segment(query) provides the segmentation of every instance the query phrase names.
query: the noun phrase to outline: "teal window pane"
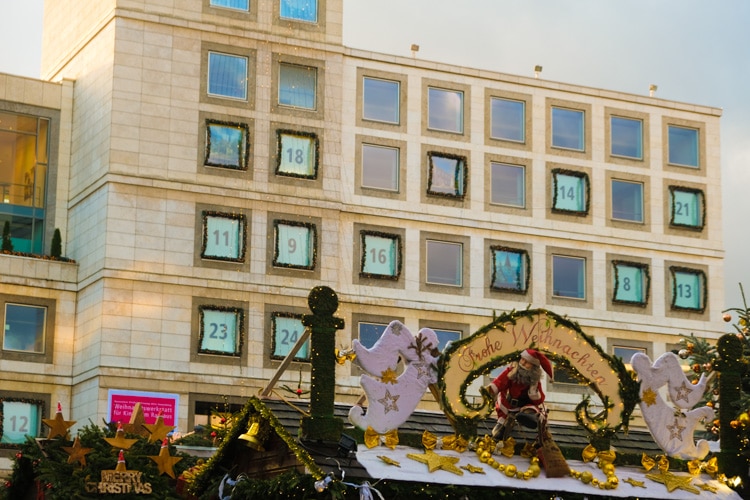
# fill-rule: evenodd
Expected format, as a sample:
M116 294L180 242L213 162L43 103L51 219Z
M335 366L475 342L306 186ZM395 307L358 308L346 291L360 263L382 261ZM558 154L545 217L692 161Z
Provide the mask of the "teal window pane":
M27 437L35 438L40 436L41 413L41 405L36 403L9 400L5 399L0 403L2 406L2 432L0 435L0 443L5 444L12 444L19 445L25 443Z
M615 301L636 303L640 304L645 303L645 269L641 267L625 264L615 264L614 269L614 286L615 290L614 297Z
M459 133L463 133L463 92L432 88L428 88L428 129Z
M366 348L372 348L382 335L388 326L387 324L382 324L363 322L358 323L358 334L360 343Z
M699 131L696 129L687 128L670 125L668 128L669 154L668 160L670 164L692 167L699 167Z
M642 148L643 150L643 124L641 120L617 117L613 116L610 121L611 129L611 154L615 156L619 156L636 159L642 159L643 155Z
M47 311L46 307L7 303L5 307L5 320L3 340L3 349L33 353L45 353L45 345L46 315Z
M492 282L491 286L496 289L518 291L525 291L527 286L527 254L523 251L500 248L492 248Z
M210 0L210 6L221 7L238 10L247 11L249 10L249 0Z
M428 183L428 193L433 194L442 194L451 196L462 197L464 194L465 170L465 158L454 156L445 156L429 153L428 156L430 168Z
M247 165L246 159L248 144L248 129L246 125L236 124L227 124L212 122L207 122L206 133L206 152L205 165L215 167L219 167L241 169L246 169Z
M242 260L244 256L244 217L240 216L235 217L227 216L205 214L205 227L204 246L202 257L207 258L215 258L223 260Z
M280 0L280 17L284 19L288 19L316 23L318 18L318 7L317 0Z
M303 333L305 328L302 323L301 315L295 315L279 313L273 313L272 318L274 339L273 340L273 357L280 358L285 358L299 339ZM310 347L310 342L308 339L300 348L295 355L294 358L298 360L309 360L310 355L309 351Z
M612 215L613 219L635 222L644 222L643 203L643 184L634 182L616 180L612 180L611 186L612 194Z
M280 223L276 226L276 257L274 261L274 265L278 265L308 269L313 269L314 229L305 225L295 225Z
M217 354L239 355L240 339L240 324L242 311L235 309L214 309L206 307L200 307L201 325L201 338L199 350L204 353Z
M495 98L491 98L491 138L498 139L524 143L525 139L525 102L514 100Z
M312 110L316 109L316 91L317 69L312 67L301 66L281 63L279 67L279 90L278 101L280 105L290 106Z
M317 138L311 134L301 134L279 133L279 148L277 162L277 174L297 177L314 178L317 176Z
M427 267L427 283L432 284L456 286L462 286L462 244L439 241L427 240L426 245Z
M400 110L399 105L400 83L401 82L364 77L363 82L363 119L398 124Z
M375 277L379 276L392 278L397 276L399 268L398 241L398 236L390 236L370 234L362 232L362 272Z
M703 226L703 193L697 190L686 190L670 187L671 203L671 208L672 212L671 217L672 224L699 228Z
M245 100L247 96L248 62L247 58L213 52L209 52L208 57L208 88L207 90L209 95Z
M491 204L504 205L523 208L525 207L525 167L517 165L511 165L499 163L491 163Z
M553 273L553 296L560 297L580 299L585 299L586 295L585 270L585 259L565 256L553 255L552 259Z
M674 288L673 305L675 308L682 309L703 310L703 292L702 273L697 272L679 271L673 271Z
M553 208L566 211L584 212L586 209L586 178L577 176L559 173L554 173L555 187L555 191Z
M397 192L399 191L399 170L400 166L399 149L395 148L363 144L362 147L362 187Z
M458 331L437 329L432 329L436 334L438 341L438 349L441 353L443 351L449 342L453 342L461 339L462 332Z
M552 147L583 151L585 142L584 133L584 112L582 111L554 107L551 109L552 125Z

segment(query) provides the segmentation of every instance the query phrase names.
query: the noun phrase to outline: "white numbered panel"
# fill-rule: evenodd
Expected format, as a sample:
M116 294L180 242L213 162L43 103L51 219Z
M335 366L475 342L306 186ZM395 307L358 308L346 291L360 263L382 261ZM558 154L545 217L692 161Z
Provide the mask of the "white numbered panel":
M218 308L202 307L200 311L201 315L201 334L199 350L203 353L214 354L239 355L241 342L241 332L242 310L231 308Z

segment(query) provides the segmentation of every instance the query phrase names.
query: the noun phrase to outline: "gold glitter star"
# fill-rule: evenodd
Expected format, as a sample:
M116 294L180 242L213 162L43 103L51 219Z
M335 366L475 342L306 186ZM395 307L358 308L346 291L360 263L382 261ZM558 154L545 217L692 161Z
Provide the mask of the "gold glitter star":
M116 432L116 436L113 438L102 438L106 441L114 448L119 448L123 450L127 450L136 443L139 439L129 439L125 438L125 434L123 429L121 423L120 423Z
M395 384L397 380L397 373L389 367L384 371L381 374L381 381L384 383Z
M413 460L426 464L430 473L440 469L459 475L463 475L463 471L454 465L460 460L458 457L442 456L435 453L431 450L426 450L424 454L420 455L416 454L407 454L407 457Z
M704 483L696 485L700 488L705 491L716 493L719 489L713 486L712 486L707 483Z
M68 434L68 429L74 425L77 421L67 421L63 418L60 406L58 403L58 410L53 419L43 419L43 423L50 428L48 436L48 440L57 437L67 438Z
M78 462L82 467L86 467L86 457L84 457L94 449L92 448L85 448L81 446L80 440L78 436L76 436L73 443L71 447L63 447L63 450L67 452L69 455L67 462L68 464L72 464Z
M380 455L376 457L378 458L385 463L389 465L392 465L400 468L401 467L399 462L395 460L383 455Z
M691 485L692 476L687 476L677 475L670 472L661 472L659 473L652 473L646 474L646 478L650 479L653 481L664 484L670 493L677 489L681 489L698 494L701 492L697 488Z
M475 466L471 464L466 465L460 467L460 468L468 471L471 473L478 473L485 474L485 472L483 468Z
M675 419L673 425L666 427L670 432L670 439L677 439L682 440L682 434L686 427L679 425L678 419Z
M148 457L158 465L159 475L165 474L169 475L173 479L175 479L175 474L173 468L174 465L182 459L181 457L172 457L170 454L165 440L158 456L150 456Z
M684 400L685 402L689 402L689 398L688 397L691 391L691 390L687 387L686 382L683 381L682 385L678 388L677 389L677 393L675 397L675 402L677 401Z
M628 478L623 481L630 484L634 487L638 487L645 488L645 482L641 481L638 481L632 478Z
M163 416L160 412L155 423L153 424L143 424L143 426L149 431L150 435L148 440L150 444L151 443L158 441L166 439L168 433L172 431L176 426L168 426L164 424Z
M652 388L648 387L648 388L644 390L641 399L647 406L651 406L655 404L656 400L657 394Z
M387 388L384 398L379 399L378 402L382 404L384 408L384 413L388 414L387 413L391 411L399 411L398 407L396 403L400 396L398 395L392 396Z

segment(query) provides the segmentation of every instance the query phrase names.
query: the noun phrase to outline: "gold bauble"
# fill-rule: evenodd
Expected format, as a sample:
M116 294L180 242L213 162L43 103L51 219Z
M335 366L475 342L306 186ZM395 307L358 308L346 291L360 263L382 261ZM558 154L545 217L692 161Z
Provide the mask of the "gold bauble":
M605 475L609 476L614 475L615 471L615 466L611 463L606 463L601 466L601 470L603 471Z
M609 476L607 480L608 484L612 485L613 488L616 488L619 484L619 479L615 476Z
M584 484L588 484L592 482L593 478L593 477L592 473L588 471L585 471L580 473L580 479Z
M498 463L498 465L497 470L501 472L505 470L505 465L503 464Z
M530 459L530 464L538 464L539 462L539 458L535 456Z
M521 479L524 477L524 472L519 470L517 470L516 474L516 478Z
M537 477L541 474L541 469L539 465L537 464L531 464L528 470L531 473L532 477Z
M591 480L591 484L594 486L599 486L600 484L600 482L598 478L592 478Z
M484 451L484 453L483 451L479 457L481 463L487 463L491 458L491 454L487 451Z
M749 416L747 412L742 412L738 417L738 422L743 426L747 426L750 422L750 414Z
M496 470L500 470L501 464L498 462L494 460L492 460L491 467Z
M527 470L527 471L523 473L523 478L524 480L528 480L533 476L531 472Z
M505 469L505 473L507 477L513 477L516 475L517 469L515 465L511 464L508 464Z

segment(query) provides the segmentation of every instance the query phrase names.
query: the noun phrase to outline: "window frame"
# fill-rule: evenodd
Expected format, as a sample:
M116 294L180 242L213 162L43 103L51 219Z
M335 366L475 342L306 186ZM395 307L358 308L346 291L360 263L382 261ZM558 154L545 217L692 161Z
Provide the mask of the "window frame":
M306 328L302 323L302 318L305 314L286 311L273 310L270 314L271 333L270 356L271 360L281 361L287 358L288 353L297 341L293 341L285 355L276 354L276 350L278 346L277 341L277 327L276 318L282 318L299 319L302 326L301 336ZM310 363L311 359L311 339L308 339L299 350L306 349L307 356L303 357L299 357L299 352L293 357L293 361L301 363Z
M703 231L705 226L707 206L705 192L701 189L675 185L668 185L669 201L669 226L673 228L686 229L699 232ZM676 201L675 193L677 191L689 194L692 194L696 196L700 205L699 211L700 215L700 224L694 225L683 223L675 222L675 209Z
M526 209L527 207L526 199L527 183L527 169L526 165L490 160L489 177L490 175L489 198L489 204L494 206L507 207L518 209ZM495 176L494 174L496 166L501 167L509 167L515 169L520 169L522 173L522 181L523 185L520 194L523 202L519 205L515 204L503 203L494 200L495 188Z
M320 20L320 15L321 5L319 0L307 0L312 1L315 3L315 20L306 19L298 17L284 17L282 14L282 3L291 1L293 0L280 0L277 2L278 6L278 16L281 21L287 21L296 22L314 25L318 24Z
M244 262L247 249L247 217L242 213L230 213L211 210L202 210L202 236L201 251L200 255L201 259L206 259L215 261L234 262ZM228 257L209 255L206 254L208 241L208 221L209 217L229 219L235 220L239 223L238 227L239 233L237 236L239 248L238 257Z
M667 163L672 166L687 168L698 170L701 168L701 130L698 128L675 124L677 123L667 123ZM694 146L695 150L690 153L695 155L695 164L685 163L681 163L677 161L673 161L673 151L672 147L673 143L672 138L672 129L677 129L694 132ZM675 151L675 157L677 154Z
M317 228L315 223L297 221L289 219L275 219L273 223L273 254L272 267L278 268L310 271L316 269L318 254L317 249L318 243ZM280 252L279 247L279 227L281 226L302 227L308 229L308 251L310 264L306 265L300 265L282 262L278 261Z
M613 221L629 223L644 224L646 221L646 209L645 198L646 190L643 182L614 177L610 179L610 208ZM615 188L614 190L615 183L635 185L636 186L640 186L640 220L616 217L615 202L616 204Z
M624 116L617 114L611 114L609 117L609 130L610 134L609 139L609 155L612 157L621 158L631 160L642 161L644 158L644 133L645 123L642 119ZM640 124L639 132L640 136L636 148L640 150L637 156L628 155L623 153L616 153L614 150L616 144L620 142L615 140L615 131L614 120L618 120L634 122Z
M390 193L399 193L399 190L401 178L401 152L399 147L376 144L364 141L359 144L360 148L360 155L361 161L359 162L361 174L359 187L364 190L369 190L382 191ZM366 171L365 148L378 148L395 152L395 165L391 165L387 168L395 168L395 171L391 172L391 178L395 177L395 189L391 189L383 187L378 187L365 184ZM370 168L374 168L372 164Z
M5 413L3 409L4 402L19 403L34 405L38 406L38 434L31 437L36 438L43 438L44 429L43 420L49 417L49 410L51 403L51 396L47 394L23 392L0 390L0 431L4 428L4 418ZM14 450L22 448L26 440L24 439L21 443L4 443L0 442L0 458L6 454L3 450ZM0 436L5 435L1 432Z
M202 304L198 306L198 346L197 355L204 355L221 356L239 358L243 356L244 336L245 311L242 307ZM202 347L205 337L205 312L207 310L224 313L234 313L236 318L235 323L235 329L234 350L231 352L207 348Z
M397 126L401 125L401 116L402 112L401 107L401 81L374 76L362 75L361 112L363 121L379 123L393 125ZM367 81L377 81L395 84L396 88L396 100L395 105L396 119L394 120L381 119L367 116L366 111L368 107L367 102Z
M250 58L246 55L240 55L212 49L208 49L207 70L206 93L209 98L226 99L238 102L248 102L249 98L249 90ZM239 60L244 60L245 64L245 76L243 92L243 96L239 97L218 93L211 93L211 64L212 54Z
M520 248L516 248L499 245L490 245L489 249L491 274L490 279L490 290L512 293L523 295L527 294L529 286L531 272L530 268L531 266L529 254L527 250ZM520 288L515 288L496 286L497 267L496 264L496 252L514 253L518 254L523 264L523 282Z
M251 7L251 0L246 0L247 6L243 8L241 7L235 7L228 5L221 5L214 2L219 0L208 0L208 6L214 8L222 9L226 9L233 12L249 12ZM226 1L228 0L223 0Z
M297 131L289 129L276 129L276 157L274 174L277 176L294 178L299 179L318 180L320 150L320 143L317 132ZM308 175L282 171L283 153L283 136L295 137L309 140L312 147L310 151L312 163L309 167L313 172Z
M552 181L551 185L552 189L551 211L554 213L581 216L589 216L590 202L591 197L590 192L590 181L588 173L579 171L562 168L555 168L551 169ZM583 183L582 195L584 196L583 204L584 208L581 210L576 210L557 207L558 195L558 175L562 176L579 178Z
M550 111L550 144L551 148L580 153L584 153L587 151L586 114L585 110L552 104ZM558 132L556 135L555 116L555 110L568 113L575 113L581 116L580 125L580 136L578 140L580 147L574 147L558 144L555 141L555 137L560 135Z
M551 255L551 263L552 267L551 271L552 277L551 283L552 297L556 299L561 299L585 302L589 302L588 289L589 285L587 259L586 257L558 253L554 251ZM583 297L577 297L565 295L561 295L555 291L555 281L556 277L555 258L558 258L581 261L583 265L581 272L583 280L583 284L582 289L583 293Z
M362 278L383 279L387 280L398 281L401 275L402 263L402 240L401 235L397 234L365 229L359 230L361 254L359 276ZM368 236L386 239L391 239L396 248L394 254L396 260L394 274L390 275L386 274L382 274L365 271L365 263L367 256L367 251L366 240Z
M460 242L427 238L425 241L425 283L426 285L457 288L463 288L464 282L463 262L464 244ZM432 281L430 281L430 261L429 259L430 243L454 246L458 248L459 250L457 257L456 267L459 275L458 278L459 283L443 283Z
M651 277L649 270L649 265L644 263L624 260L612 260L612 278L613 282L612 289L612 303L632 306L647 307L649 302L650 294ZM640 269L643 291L643 301L635 301L618 298L619 282L619 277L620 273L619 266L635 268Z
M708 289L706 273L701 269L675 265L668 266L669 278L669 288L670 292L669 297L670 309L673 311L690 312L704 314L708 301ZM678 285L677 274L688 274L696 276L699 281L700 301L702 302L698 308L682 306L677 304L677 291Z
M455 90L439 86L432 85L428 85L426 95L427 108L426 113L426 121L427 129L434 132L459 135L464 135L466 127L465 122L466 118L465 114L466 102L466 96L464 90ZM433 126L433 114L431 113L432 95L432 91L439 92L446 94L450 94L459 95L461 107L459 116L455 117L460 126L456 129L446 128L441 128L435 124ZM436 101L434 104L438 104Z
M248 123L244 123L225 121L205 118L205 154L203 163L205 167L219 168L233 170L247 171L250 152L250 135ZM226 128L234 128L239 129L242 136L242 142L236 164L227 164L217 163L210 161L212 140L211 127L215 125Z
M427 181L427 195L434 196L444 197L457 200L464 200L467 191L468 181L468 161L466 156L436 151L427 151L427 168L428 172ZM434 158L438 157L448 160L452 160L456 162L453 175L454 183L454 193L433 190L433 186L434 172L436 168Z
M286 108L300 111L315 112L319 111L318 102L318 67L314 65L301 64L296 62L292 62L284 60L280 60L276 67L278 74L276 90L277 90L276 105L281 108ZM312 98L313 102L311 107L284 102L282 102L282 92L289 92L289 89L282 90L283 73L282 68L292 68L305 69L311 71L313 78Z
M489 110L490 120L488 134L489 132L489 138L493 140L513 143L518 144L526 144L526 129L527 117L526 106L527 104L525 100L506 97L494 96L495 95L489 97ZM520 123L515 125L520 125L520 139L516 139L512 138L494 135L495 127L495 118L496 116L494 103L497 101L502 101L512 103L517 103L521 105L521 110Z
M12 349L5 350L5 327L0 334L0 360L7 360L33 362L39 363L52 364L54 359L54 352L56 313L56 300L51 299L23 296L8 294L0 294L0 324L6 325L7 321L6 316L6 304L17 304L27 306L45 308L46 311L43 335L44 352L34 352Z

